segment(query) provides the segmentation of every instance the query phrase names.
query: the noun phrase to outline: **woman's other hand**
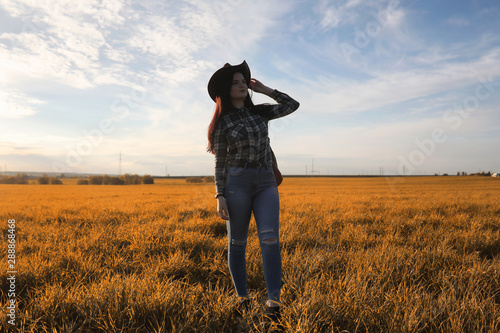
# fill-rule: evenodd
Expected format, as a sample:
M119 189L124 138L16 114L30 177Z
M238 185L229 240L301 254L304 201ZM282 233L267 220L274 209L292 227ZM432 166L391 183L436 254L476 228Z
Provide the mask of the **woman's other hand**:
M256 79L252 78L250 81L250 89L258 93L261 93L266 95L270 95L274 90L266 86L262 83Z
M219 217L224 220L229 220L229 216L226 199L224 197L220 196L217 199L217 209Z

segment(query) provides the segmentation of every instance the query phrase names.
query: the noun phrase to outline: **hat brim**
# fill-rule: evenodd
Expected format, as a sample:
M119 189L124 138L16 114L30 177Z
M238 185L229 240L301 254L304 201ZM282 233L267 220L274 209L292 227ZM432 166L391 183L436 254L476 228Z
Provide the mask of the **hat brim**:
M217 96L221 96L223 92L222 89L226 89L228 80L232 80L233 74L239 72L242 74L246 81L247 85L249 85L251 76L250 70L248 65L245 60L241 64L233 66L227 63L221 68L214 73L210 79L207 87L209 95L213 101L216 101Z

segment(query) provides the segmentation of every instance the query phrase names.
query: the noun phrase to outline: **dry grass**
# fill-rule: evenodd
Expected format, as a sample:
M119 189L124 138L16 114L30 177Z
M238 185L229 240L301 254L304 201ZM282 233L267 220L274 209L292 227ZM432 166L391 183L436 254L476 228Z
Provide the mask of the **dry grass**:
M281 241L283 261L283 326L291 332L499 332L500 327L500 183L498 179L466 177L430 177L426 178L346 178L286 179L280 188L282 205L281 220ZM0 250L1 265L0 330L11 327L5 321L7 278L7 219L16 219L17 291L16 329L27 332L214 332L263 331L261 314L265 293L259 247L254 224L251 228L248 246L249 286L254 295L252 311L241 320L233 315L233 290L226 263L226 225L216 217L213 185L187 184L182 180L156 180L156 185L114 186L41 185L0 185L0 230L4 236Z

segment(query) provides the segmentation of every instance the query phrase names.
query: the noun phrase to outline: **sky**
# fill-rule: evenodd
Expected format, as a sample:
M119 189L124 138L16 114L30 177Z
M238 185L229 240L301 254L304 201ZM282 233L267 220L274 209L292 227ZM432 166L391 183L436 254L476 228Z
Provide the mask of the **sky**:
M206 152L208 126L215 107L207 92L207 84L211 75L226 63L238 64L246 60L254 77L270 87L286 93L301 103L300 108L291 115L270 122L271 143L283 174L354 175L404 174L411 175L488 171L500 172L500 3L495 0L393 0L381 1L341 0L337 1L233 0L209 1L99 0L0 0L0 171L115 174L122 173L180 176L211 175L214 169L214 156ZM275 103L268 97L254 92L254 103Z

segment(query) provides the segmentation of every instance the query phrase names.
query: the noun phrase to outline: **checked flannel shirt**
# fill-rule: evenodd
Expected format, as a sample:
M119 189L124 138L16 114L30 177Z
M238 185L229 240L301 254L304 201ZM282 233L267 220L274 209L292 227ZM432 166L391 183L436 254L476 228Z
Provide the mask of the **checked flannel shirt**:
M272 166L272 158L269 141L267 123L269 120L279 118L287 115L293 112L299 107L299 103L284 93L274 90L270 96L279 104L259 105L259 114L252 112L246 106L240 109L236 109L222 117L219 121L214 134L215 166L215 180L216 190L218 194L224 194L226 173L229 163L235 161L258 162L268 166Z

